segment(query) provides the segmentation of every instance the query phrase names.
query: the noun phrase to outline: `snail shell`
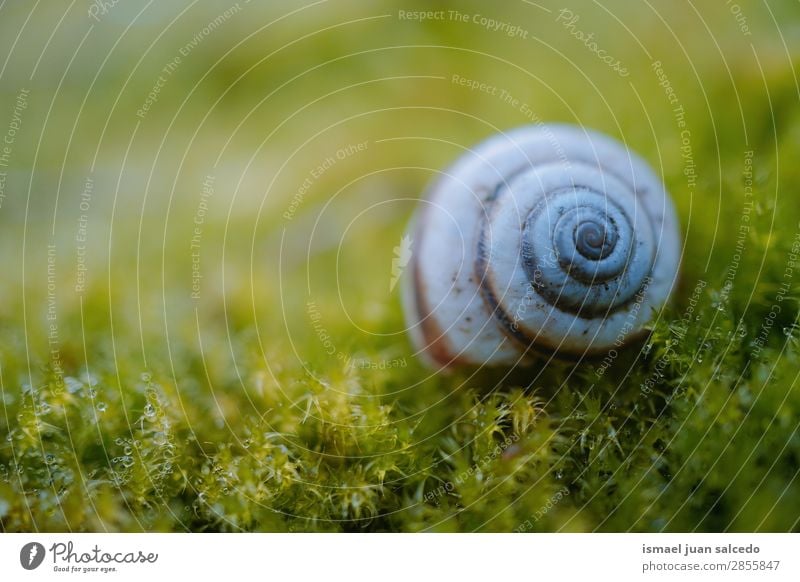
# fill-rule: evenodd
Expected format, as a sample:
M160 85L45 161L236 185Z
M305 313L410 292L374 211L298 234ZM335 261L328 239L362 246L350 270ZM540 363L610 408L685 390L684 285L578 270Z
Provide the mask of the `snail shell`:
M679 227L673 204L663 185L646 163L616 140L581 127L555 124L523 127L491 137L466 153L432 185L412 224L413 253L404 290L406 321L414 346L429 364L441 367L459 365L511 365L524 362L531 351L575 358L604 353L642 335L644 326L666 302L678 274L680 249Z

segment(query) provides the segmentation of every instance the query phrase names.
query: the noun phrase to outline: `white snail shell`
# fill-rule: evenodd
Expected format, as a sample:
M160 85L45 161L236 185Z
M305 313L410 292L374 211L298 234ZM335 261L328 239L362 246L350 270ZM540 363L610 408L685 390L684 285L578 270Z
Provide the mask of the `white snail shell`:
M441 367L459 365L511 365L524 362L531 351L575 358L610 351L641 335L643 327L665 303L677 278L680 255L680 233L674 206L661 181L641 158L613 139L582 127L554 124L523 127L491 137L466 153L432 185L412 224L412 256L403 293L406 320L413 344L427 363Z

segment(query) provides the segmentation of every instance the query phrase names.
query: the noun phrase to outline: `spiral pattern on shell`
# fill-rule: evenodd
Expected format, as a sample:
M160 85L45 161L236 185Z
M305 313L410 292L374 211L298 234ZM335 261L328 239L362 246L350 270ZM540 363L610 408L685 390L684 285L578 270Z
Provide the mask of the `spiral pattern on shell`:
M525 127L493 137L467 153L434 184L417 216L414 229L415 253L405 298L407 321L415 346L427 360L441 367L456 364L512 364L522 360L532 350L573 357L604 352L641 334L643 327L667 300L678 271L680 247L678 223L673 206L663 186L644 161L615 140L583 128L564 125Z

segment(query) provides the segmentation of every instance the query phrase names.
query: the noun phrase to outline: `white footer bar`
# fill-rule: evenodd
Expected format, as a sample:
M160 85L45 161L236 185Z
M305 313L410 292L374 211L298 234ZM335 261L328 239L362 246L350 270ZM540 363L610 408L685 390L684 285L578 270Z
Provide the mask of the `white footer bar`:
M145 577L190 576L200 580L236 576L228 580L311 580L340 581L479 580L489 582L522 579L578 580L580 576L619 580L800 580L800 537L794 534L323 534L1 534L0 539L0 569L2 580L141 580Z

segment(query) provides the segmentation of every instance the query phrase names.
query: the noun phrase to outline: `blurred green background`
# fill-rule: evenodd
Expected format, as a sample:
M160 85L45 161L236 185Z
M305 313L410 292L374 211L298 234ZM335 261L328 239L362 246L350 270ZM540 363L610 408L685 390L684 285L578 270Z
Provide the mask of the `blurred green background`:
M798 275L786 276L798 227L798 59L800 8L796 2L483 2L341 1L297 2L7 2L0 6L0 137L8 148L0 166L0 256L6 266L1 287L0 524L4 530L488 530L797 530L800 516L796 319ZM397 290L389 290L393 252L425 186L465 148L499 131L539 120L583 124L617 137L648 160L673 194L685 236L682 280L670 312L645 347L628 354L599 382L592 361L498 374L431 375L410 356ZM690 333L677 344L667 325L681 316L698 281L706 282ZM349 368L340 357L398 363L386 371ZM761 342L760 335L783 284L786 301ZM657 392L643 399L638 386L658 369ZM455 82L455 76L498 88L493 94ZM595 48L621 62L627 75L601 62ZM738 228L747 207L753 221L743 244ZM416 11L442 11L428 20L411 15Z

